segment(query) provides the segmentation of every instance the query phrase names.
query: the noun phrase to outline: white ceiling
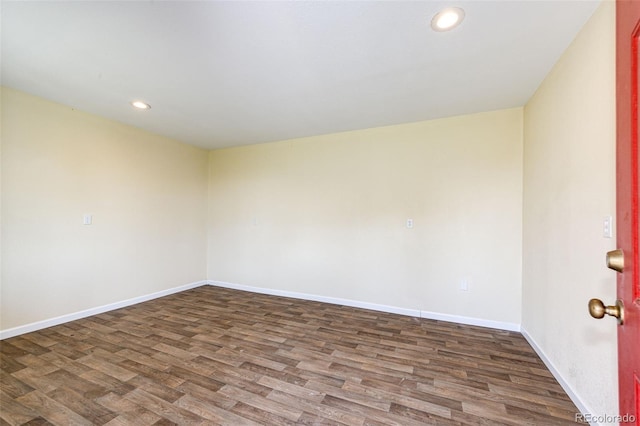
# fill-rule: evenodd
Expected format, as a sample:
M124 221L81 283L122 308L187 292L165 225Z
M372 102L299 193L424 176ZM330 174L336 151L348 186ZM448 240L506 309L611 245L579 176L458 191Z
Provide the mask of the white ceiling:
M208 149L248 144L388 125L524 105L597 6L597 1L330 1L2 1L1 6L1 84ZM467 14L462 26L448 33L433 32L429 25L432 16L445 6L461 6ZM128 102L139 98L153 105L150 111L135 111Z

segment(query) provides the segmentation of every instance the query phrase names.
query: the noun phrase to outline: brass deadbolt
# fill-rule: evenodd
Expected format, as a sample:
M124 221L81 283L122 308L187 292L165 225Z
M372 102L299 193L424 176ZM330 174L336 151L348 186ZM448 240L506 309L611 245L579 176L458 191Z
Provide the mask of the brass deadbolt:
M623 272L624 266L624 252L620 249L607 252L606 257L606 261L607 267L618 272Z

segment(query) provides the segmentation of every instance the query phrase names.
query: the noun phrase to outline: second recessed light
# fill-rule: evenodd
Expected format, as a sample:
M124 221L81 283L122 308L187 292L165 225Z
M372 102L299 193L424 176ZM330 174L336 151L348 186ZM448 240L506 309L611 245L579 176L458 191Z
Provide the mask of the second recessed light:
M451 7L442 10L433 17L431 22L431 26L433 30L441 32L442 31L447 31L452 29L459 25L462 21L464 19L465 13L463 9L456 7Z
M133 107L138 109L145 110L149 109L152 107L150 105L142 101L136 100L138 101L132 101L131 104Z

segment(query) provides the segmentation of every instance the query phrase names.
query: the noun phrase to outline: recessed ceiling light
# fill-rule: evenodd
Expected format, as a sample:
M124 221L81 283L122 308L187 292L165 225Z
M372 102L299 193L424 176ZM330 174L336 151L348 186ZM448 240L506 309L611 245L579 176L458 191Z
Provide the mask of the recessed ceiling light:
M431 26L434 31L447 31L452 29L459 25L463 21L465 14L463 9L456 7L451 7L442 10L433 17L431 21Z
M132 101L131 104L134 108L145 110L149 109L152 107L150 105L142 101L136 100L138 101Z

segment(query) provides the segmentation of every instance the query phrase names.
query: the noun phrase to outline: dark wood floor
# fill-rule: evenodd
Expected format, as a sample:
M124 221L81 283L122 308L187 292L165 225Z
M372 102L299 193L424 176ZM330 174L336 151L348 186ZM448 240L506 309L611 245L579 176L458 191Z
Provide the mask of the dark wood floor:
M346 307L204 286L197 289L1 341L0 424L115 425L213 424L242 425L246 424L449 425L549 425L573 423L577 410L535 353L519 333L420 319Z

